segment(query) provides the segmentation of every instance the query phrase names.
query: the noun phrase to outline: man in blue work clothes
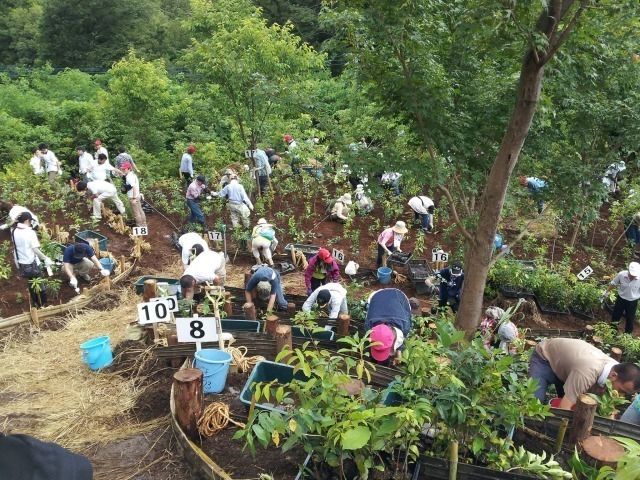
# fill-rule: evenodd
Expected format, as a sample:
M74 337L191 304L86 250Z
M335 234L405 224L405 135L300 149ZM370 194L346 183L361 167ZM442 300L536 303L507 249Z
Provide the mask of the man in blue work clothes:
M198 203L200 199L201 194L206 191L206 180L204 176L198 175L196 179L188 185L186 196L186 201L190 211L190 216L189 223L193 223L197 221L202 227L204 232L207 230L204 215Z
M411 328L411 307L408 299L404 293L397 289L389 288L387 289L379 290L370 295L367 304L367 313L365 321L365 332L371 331L370 335L371 347L370 351L373 362L387 366L396 364L401 356L401 352L405 348L404 341Z
M250 224L250 212L254 208L252 203L248 197L244 188L239 182L237 174L233 173L229 175L230 183L224 187L221 191L216 194L219 198L227 198L229 201L229 211L233 228L237 228L240 220L245 228L249 228Z
M461 262L453 261L450 267L446 267L440 270L436 273L436 277L440 279L440 286L435 289L439 296L439 308L450 306L453 312L457 312L460 300L461 291L464 280L464 275Z
M255 289L257 292L258 298L264 301L268 301L267 307L267 311L273 311L274 305L277 299L278 306L283 310L287 309L288 303L285 299L283 294L280 275L277 271L269 267L260 267L255 272L245 287L245 297L247 303L253 303L252 294Z
M260 193L263 195L267 193L268 187L268 177L272 172L272 171L267 154L263 150L259 149L255 149L253 152L253 156L255 165L254 172L258 179L260 189Z
M538 210L538 214L541 214L544 206L544 201L542 197L543 191L547 186L546 182L536 177L521 177L520 182L522 186L528 189L534 201L537 201Z

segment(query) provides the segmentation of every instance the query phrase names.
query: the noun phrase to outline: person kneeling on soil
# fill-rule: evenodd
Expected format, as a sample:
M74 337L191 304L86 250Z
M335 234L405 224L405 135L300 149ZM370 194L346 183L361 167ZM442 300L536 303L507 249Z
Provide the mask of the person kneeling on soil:
M268 301L267 307L267 311L272 311L276 300L279 308L286 311L288 303L284 297L282 289L280 274L272 268L264 266L257 269L245 287L245 297L247 303L253 303L253 292L256 290L258 298L264 301Z
M101 206L103 201L111 198L121 216L125 214L125 206L118 196L116 187L112 184L103 180L97 180L88 182L80 181L76 187L78 192L88 191L91 197L93 205L93 218L98 219L102 218Z
M432 199L426 196L415 196L409 200L408 204L414 212L414 223L420 223L422 230L427 233L433 231L433 216L435 209L435 205Z
M347 193L336 200L331 210L330 219L338 222L345 223L348 219L349 214L351 210L348 206L352 204L351 195Z
M260 257L260 252L262 254L269 265L273 266L272 251L277 247L278 243L277 239L275 237L275 231L272 225L267 223L267 222L264 218L260 218L257 223L252 232L252 252L258 265L262 264Z
M364 187L361 183L356 188L354 195L356 202L356 208L359 215L365 215L371 212L374 207L372 202L370 198L365 194Z
M630 363L619 363L597 348L582 340L562 338L555 338L542 341L536 347L530 361L529 376L538 381L538 387L534 394L539 401L544 403L548 387L552 384L556 387L557 396L561 399L558 408L571 409L581 394L588 393L602 394L605 389L607 380L611 381L612 388L623 396L628 395L640 390L640 366Z
M365 321L365 331L370 333L372 362L386 366L394 365L398 362L405 347L404 338L408 335L411 328L411 306L408 299L404 293L397 289L390 288L376 291L369 298L367 302L367 313Z
M337 264L327 249L320 248L317 254L310 258L304 277L308 295L311 295L314 290L327 283L330 276L334 284L338 282L340 277L339 268Z
M316 302L320 310L329 310L329 319L337 319L339 314L348 314L347 297L347 292L345 288L338 283L332 283L318 287L304 303L301 310L309 313Z
M102 276L109 276L110 271L104 268L96 256L94 250L88 245L80 243L76 243L65 248L63 255L63 271L70 280L70 287L77 288L78 284L77 276L88 282L92 281L90 273L94 266L97 268Z
M436 275L440 280L440 286L436 287L436 291L439 295L439 307L442 308L448 306L450 306L453 312L456 313L460 302L460 296L464 279L464 275L461 262L453 261L450 267L446 267L438 271Z
M408 231L405 222L398 220L394 226L386 229L380 234L377 240L377 249L378 253L377 260L377 265L379 268L382 264L383 255L391 256L392 252L397 251L401 253L400 245L404 236Z
M225 259L223 254L212 251L204 251L201 245L196 245L194 248L198 254L191 262L180 279L180 283L182 291L182 297L185 299L193 299L197 289L196 286L209 282L216 286L223 286L226 279Z
M178 240L178 244L181 250L181 257L184 269L187 270L192 258L195 258L204 251L209 251L209 247L201 235L195 232L188 232L188 233L181 235Z

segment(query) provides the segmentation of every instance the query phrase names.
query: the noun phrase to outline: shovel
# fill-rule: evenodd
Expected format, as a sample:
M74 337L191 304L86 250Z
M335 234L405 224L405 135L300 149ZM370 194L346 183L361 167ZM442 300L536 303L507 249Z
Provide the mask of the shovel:
M230 258L227 253L226 234L227 229L226 225L223 224L221 230L222 228L223 236L223 240L224 254L225 262L230 263Z

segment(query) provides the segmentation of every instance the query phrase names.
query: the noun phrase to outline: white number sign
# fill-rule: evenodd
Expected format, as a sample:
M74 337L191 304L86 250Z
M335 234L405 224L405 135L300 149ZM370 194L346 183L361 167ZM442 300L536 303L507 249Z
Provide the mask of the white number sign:
M144 226L142 227L132 227L132 235L135 236L144 236L148 235L148 227Z
M198 343L203 342L217 341L218 337L216 330L215 320L213 317L193 318L180 318L176 318L176 325L178 342Z
M255 150L246 150L245 153L245 158L247 158L248 159L253 157L255 153Z
M178 305L177 296L173 295L174 296L160 297L150 299L150 303L161 302L165 302L170 312L175 312L179 310Z
M446 253L441 250L435 249L436 248L432 249L432 261L438 261L447 262L448 260L448 253Z
M162 322L166 322L170 321L170 311L168 303L163 301L155 301L157 302L140 303L137 305L138 311L138 319L140 325Z
M214 241L222 241L223 239L223 233L221 232L213 231L209 231L208 234L209 240Z
M342 263L344 263L345 259L345 256L343 252L334 248L332 254L333 258L338 261Z
M586 266L581 272L577 274L577 278L580 280L585 280L592 272L593 274L593 270L590 266Z

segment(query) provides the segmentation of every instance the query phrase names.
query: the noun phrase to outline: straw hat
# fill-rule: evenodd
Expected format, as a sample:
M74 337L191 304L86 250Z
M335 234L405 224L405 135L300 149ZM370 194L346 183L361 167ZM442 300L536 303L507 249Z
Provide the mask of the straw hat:
M400 234L404 234L408 232L408 230L404 221L397 221L396 224L392 228L393 231Z
M267 219L261 218L260 218L257 223L257 225L268 225L268 224L266 220Z

